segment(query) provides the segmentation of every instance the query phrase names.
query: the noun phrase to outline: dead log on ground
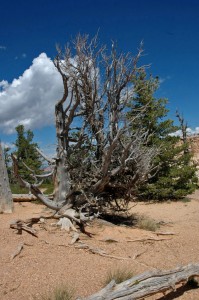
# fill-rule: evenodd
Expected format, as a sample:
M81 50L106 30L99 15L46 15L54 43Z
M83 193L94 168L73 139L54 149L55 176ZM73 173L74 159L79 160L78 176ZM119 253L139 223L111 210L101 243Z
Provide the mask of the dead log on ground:
M180 283L184 284L195 277L199 277L199 263L195 264L190 264L186 266L181 267L177 267L176 269L165 271L158 270L145 272L145 273L135 276L130 279L123 282L117 285L114 280L112 281L104 288L97 293L86 298L83 300L112 300L116 299L125 300L132 300L141 299L161 292L164 293L169 290L175 290L175 286Z
M127 240L127 242L139 242L154 241L161 241L170 240L173 238L161 238L147 237L148 238L143 238L131 240L132 239Z
M30 194L12 194L13 200L15 202L26 202L35 201L37 199L34 195Z

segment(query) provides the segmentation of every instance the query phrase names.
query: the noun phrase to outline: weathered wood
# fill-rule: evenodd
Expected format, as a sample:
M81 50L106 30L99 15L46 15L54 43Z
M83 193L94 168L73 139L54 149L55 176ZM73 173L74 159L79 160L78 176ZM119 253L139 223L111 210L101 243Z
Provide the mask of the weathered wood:
M66 230L68 232L70 232L70 230L77 231L77 230L73 224L72 223L70 219L66 217L62 218L61 217L57 224L59 226L61 226L61 229Z
M29 194L12 194L13 200L15 202L27 202L34 201L38 198L34 196L35 195Z
M188 280L199 276L199 263L194 264L190 264L186 266L181 267L177 267L176 269L165 271L158 270L146 272L140 275L135 276L130 279L118 284L115 283L114 280L106 286L106 287L95 294L88 297L83 300L115 300L113 299L122 300L134 300L149 296L160 292L164 293L166 291L171 290L175 290L176 284L183 283L181 284L187 283Z
M131 240L132 239L127 240L127 242L138 242L153 241L161 241L170 240L173 238L160 238L150 237L146 237L148 238L143 238Z
M13 211L13 203L12 194L10 188L8 176L6 167L3 153L1 143L0 144L0 213L12 213Z
M24 180L22 178L19 174L18 169L18 162L16 156L12 154L13 166L14 174L20 185L30 190L32 194L49 208L50 208L57 211L61 209L63 206L63 204L56 203L53 201L52 201L42 193L36 185L32 184L30 184Z
M20 243L20 244L15 251L11 256L11 260L13 260L16 256L20 254L24 246L24 243Z
M73 235L72 239L70 243L70 245L72 245L76 242L78 241L80 236L78 232L75 232Z
M16 229L18 234L21 234L23 230L27 232L36 237L38 237L37 235L37 231L31 227L32 225L33 224L38 222L39 220L39 218L31 218L33 219L29 219L25 221L19 219L11 222L10 227L10 228L15 229Z
M75 248L81 249L85 249L94 254L97 254L104 257L109 258L120 260L128 260L131 258L129 257L123 257L111 255L107 254L103 249L97 248L94 247L84 243L79 243Z

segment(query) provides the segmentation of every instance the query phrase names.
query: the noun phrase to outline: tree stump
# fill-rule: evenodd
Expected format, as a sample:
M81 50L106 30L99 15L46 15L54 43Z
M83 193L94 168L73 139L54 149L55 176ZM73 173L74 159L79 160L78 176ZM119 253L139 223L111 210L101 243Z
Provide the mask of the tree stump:
M0 213L12 213L13 211L13 200L11 191L6 167L3 153L1 143L0 146Z

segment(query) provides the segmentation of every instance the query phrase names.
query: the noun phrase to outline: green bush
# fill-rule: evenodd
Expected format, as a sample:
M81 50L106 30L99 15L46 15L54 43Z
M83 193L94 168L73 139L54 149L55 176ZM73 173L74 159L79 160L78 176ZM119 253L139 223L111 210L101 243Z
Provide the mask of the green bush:
M18 184L11 184L10 186L12 194L27 194L28 192L29 191L25 188L20 187Z

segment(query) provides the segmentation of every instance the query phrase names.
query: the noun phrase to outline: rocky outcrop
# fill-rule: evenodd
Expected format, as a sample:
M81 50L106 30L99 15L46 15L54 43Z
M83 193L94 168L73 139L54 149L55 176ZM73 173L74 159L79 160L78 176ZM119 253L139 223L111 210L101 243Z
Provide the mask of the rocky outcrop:
M197 164L198 166L199 164L199 136L193 136L189 138L190 140L190 144L191 150L193 154L194 158L194 160Z

